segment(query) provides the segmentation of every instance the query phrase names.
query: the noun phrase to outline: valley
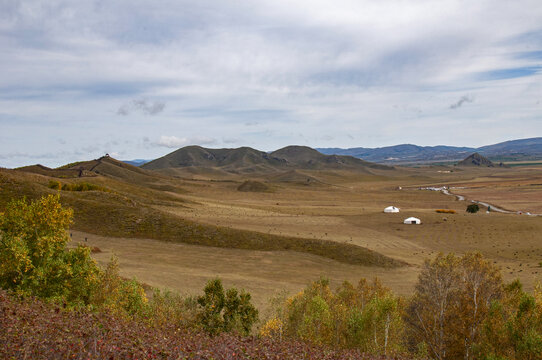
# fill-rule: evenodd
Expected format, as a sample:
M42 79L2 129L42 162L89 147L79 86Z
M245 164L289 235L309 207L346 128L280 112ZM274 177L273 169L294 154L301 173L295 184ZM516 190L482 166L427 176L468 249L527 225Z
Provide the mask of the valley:
M440 253L478 251L500 267L506 280L519 278L528 291L542 278L541 249L542 217L481 211L475 214L464 212L471 200L484 201L514 211L542 212L538 199L542 199L542 167L528 166L510 168L425 166L421 167L369 167L335 157L329 166L304 153L297 153L297 163L274 160L273 167L234 161L223 166L202 166L196 163L189 166L149 170L135 167L107 158L75 164L68 169L25 168L18 170L1 169L2 204L15 194L32 198L47 193L59 193L63 203L75 209L72 242L100 248L101 252L93 254L100 264L106 264L113 254L119 258L122 276L133 277L153 287L173 289L183 294L196 294L208 279L219 276L226 283L250 291L258 308L268 309L270 298L283 292L293 295L309 282L322 277L329 278L333 287L345 280L355 282L360 278L378 278L399 295L411 295L422 262ZM109 191L58 191L47 186L52 179L67 183L85 182L96 184ZM418 190L429 186L454 186L453 193L465 196L464 202L438 191ZM422 225L405 225L402 220L410 216L421 219ZM399 213L385 214L382 209L392 204L401 209ZM436 213L436 209L452 210L456 213ZM240 188L248 179L252 186Z

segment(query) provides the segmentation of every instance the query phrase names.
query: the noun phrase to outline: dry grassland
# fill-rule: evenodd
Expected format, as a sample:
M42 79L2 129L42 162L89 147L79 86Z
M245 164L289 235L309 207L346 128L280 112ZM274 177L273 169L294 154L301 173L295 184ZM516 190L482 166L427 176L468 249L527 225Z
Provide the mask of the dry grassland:
M207 224L293 237L319 239L349 243L369 248L385 255L408 262L411 266L395 269L348 265L313 255L287 251L262 251L227 249L168 243L153 240L112 238L74 233L74 241L88 236L88 245L100 247L104 252L95 255L100 262L106 262L113 252L119 257L123 274L129 277L134 276L152 286L172 288L184 293L198 293L209 278L220 276L227 284L246 289L252 293L258 305L265 308L267 299L283 289L292 294L320 276L328 277L336 286L345 279L355 282L361 277L370 278L377 276L396 292L407 295L412 291L421 262L439 252L453 252L480 251L502 268L505 279L520 278L526 289L531 289L535 282L542 280L542 217L534 217L481 212L469 215L464 211L468 203L434 191L419 191L417 187L443 184L470 187L459 192L469 197L513 209L513 196L529 190L517 205L524 209L538 209L537 201L542 198L542 183L542 168L520 169L488 169L458 170L451 173L438 173L439 168L401 169L391 175L374 177L349 173L306 172L321 182L317 186L284 182L265 182L273 190L269 192L241 192L236 189L246 179L239 178L227 181L179 180L184 192L167 194L187 200L182 206L154 205L155 208L185 219ZM420 217L422 225L403 225L402 220L410 216ZM381 211L390 204L401 208L400 214L386 214ZM434 209L453 209L457 214L438 214ZM264 176L251 180L266 181Z

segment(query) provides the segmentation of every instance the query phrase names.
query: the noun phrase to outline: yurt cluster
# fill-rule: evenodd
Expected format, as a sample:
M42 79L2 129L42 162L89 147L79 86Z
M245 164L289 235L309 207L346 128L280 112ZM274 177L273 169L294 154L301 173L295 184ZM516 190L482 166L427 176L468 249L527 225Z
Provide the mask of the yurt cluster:
M403 223L406 224L417 224L415 225L421 224L421 220L417 218L413 217L409 217L405 219L404 219ZM399 213L400 211L400 209L394 206L389 206L384 209L385 214L386 213Z

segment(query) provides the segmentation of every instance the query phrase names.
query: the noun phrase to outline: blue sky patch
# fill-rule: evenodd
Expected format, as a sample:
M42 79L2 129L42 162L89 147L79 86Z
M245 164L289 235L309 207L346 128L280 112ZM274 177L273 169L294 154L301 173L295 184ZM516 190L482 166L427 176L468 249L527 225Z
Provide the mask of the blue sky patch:
M537 74L542 68L542 66L532 66L530 67L525 67L506 69L499 69L481 73L476 77L480 80L484 81L493 80L497 80L510 79L531 76Z

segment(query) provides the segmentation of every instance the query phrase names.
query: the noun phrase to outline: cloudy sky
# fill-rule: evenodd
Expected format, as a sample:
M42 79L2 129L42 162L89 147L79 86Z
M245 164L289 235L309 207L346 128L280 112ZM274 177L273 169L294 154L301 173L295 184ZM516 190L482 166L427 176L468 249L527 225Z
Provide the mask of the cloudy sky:
M288 1L278 0L64 1L0 0L0 166L13 167L36 163L54 166L77 160L96 158L107 152L120 159L154 158L191 143L213 148L249 146L268 152L293 143L315 147L378 147L398 144L479 146L512 139L542 136L542 6L539 0L470 0Z

